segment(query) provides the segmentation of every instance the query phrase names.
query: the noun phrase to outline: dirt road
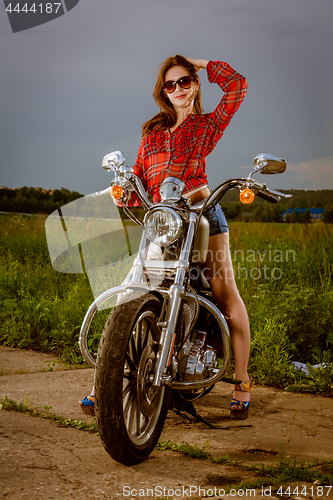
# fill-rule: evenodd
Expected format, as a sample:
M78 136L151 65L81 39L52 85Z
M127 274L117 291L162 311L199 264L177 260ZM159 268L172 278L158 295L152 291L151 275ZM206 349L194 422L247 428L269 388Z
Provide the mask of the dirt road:
M97 436L74 429L62 428L51 422L16 412L0 411L0 497L11 499L31 498L63 499L76 498L127 499L148 498L154 500L158 498L191 498L195 500L212 497L216 499L251 497L256 499L297 498L308 499L333 498L333 492L318 485L302 482L292 483L290 491L285 484L280 491L288 493L283 496L278 494L277 487L252 490L245 489L242 493L231 492L223 495L223 489L246 478L253 480L256 476L235 465L223 465L193 458L168 451L155 451L147 461L136 466L126 467L113 461L104 450ZM201 447L209 440L207 451L217 458L227 454L235 461L245 463L273 463L282 451L300 461L311 461L316 458L331 461L333 457L333 399L316 396L295 394L265 387L255 386L251 404L251 417L246 422L230 421L227 416L230 399L230 386L221 384L195 406L198 412L213 423L226 426L224 430L209 429L201 423L189 424L170 411L160 441L172 440L176 443L187 442ZM91 369L62 370L51 356L29 351L21 351L0 346L0 398L6 396L15 401L23 401L29 395L29 405L33 407L51 407L52 413L76 420L94 421L81 413L77 401L90 392L94 373ZM332 471L332 465L327 465L328 470Z

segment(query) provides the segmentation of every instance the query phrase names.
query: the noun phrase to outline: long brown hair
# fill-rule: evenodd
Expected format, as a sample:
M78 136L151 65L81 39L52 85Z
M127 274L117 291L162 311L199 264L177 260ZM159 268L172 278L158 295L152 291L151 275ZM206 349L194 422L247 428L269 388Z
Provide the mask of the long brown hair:
M193 105L193 114L203 114L201 99L200 80L198 76L194 65L181 55L177 55L170 57L160 65L154 90L152 94L161 111L142 125L142 137L144 137L154 130L161 130L175 126L177 119L177 113L164 91L163 86L165 79L165 75L168 70L175 66L181 66L187 71L197 85L197 90Z

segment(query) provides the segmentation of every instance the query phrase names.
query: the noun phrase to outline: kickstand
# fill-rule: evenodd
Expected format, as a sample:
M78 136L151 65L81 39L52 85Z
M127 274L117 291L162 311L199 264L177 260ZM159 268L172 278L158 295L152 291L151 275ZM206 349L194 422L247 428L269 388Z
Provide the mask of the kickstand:
M214 429L229 430L234 428L245 427L253 427L252 424L241 425L223 426L217 426L209 422L199 415L196 410L192 402L184 399L178 394L174 394L174 395L170 409L175 413L181 417L193 423L201 422L210 428ZM194 420L185 414L186 413L190 415L194 418Z

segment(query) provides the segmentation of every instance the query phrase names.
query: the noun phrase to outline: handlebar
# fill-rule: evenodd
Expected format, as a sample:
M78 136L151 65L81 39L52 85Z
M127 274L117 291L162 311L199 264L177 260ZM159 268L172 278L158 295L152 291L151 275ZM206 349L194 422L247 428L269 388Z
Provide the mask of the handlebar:
M271 203L277 203L282 198L291 198L292 195L283 193L276 190L268 189L266 185L257 181L247 178L240 178L238 179L230 179L224 182L211 193L209 197L190 207L190 210L197 212L203 211L203 213L212 208L219 202L229 189L238 188L240 191L246 187L253 189L257 196Z
M249 178L239 178L226 180L212 192L209 197L190 207L190 211L198 213L204 213L215 206L227 192L230 189L236 188L240 190L245 188L249 188L253 190L257 196L271 203L275 204L282 198L291 198L292 195L283 193L275 190L268 189L266 185L264 184ZM150 202L143 186L141 179L132 173L126 172L122 179L122 183L125 189L128 188L135 191L144 207L144 208L149 209L155 205Z
M258 192L257 195L258 197L263 199L271 203L276 204L279 200L279 198L276 198L269 195L268 193L264 192Z
M282 198L287 198L287 199L292 197L292 195L283 193L279 191L269 189L265 188L267 189L257 192L257 196L271 203L276 203Z
M275 196L277 196L281 198L285 198L287 199L292 198L292 195L290 194L286 194L276 190L268 189L269 193Z

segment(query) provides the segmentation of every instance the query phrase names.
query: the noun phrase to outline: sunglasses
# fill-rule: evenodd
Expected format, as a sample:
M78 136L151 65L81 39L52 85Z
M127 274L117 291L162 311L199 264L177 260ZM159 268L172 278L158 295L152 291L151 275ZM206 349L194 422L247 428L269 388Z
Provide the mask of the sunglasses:
M176 89L176 85L178 84L181 88L185 89L189 89L191 87L193 79L191 76L185 76L180 78L176 81L169 80L169 81L164 82L163 87L164 90L168 93L173 93Z

